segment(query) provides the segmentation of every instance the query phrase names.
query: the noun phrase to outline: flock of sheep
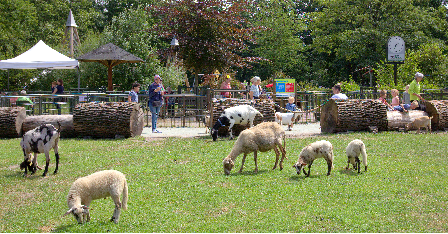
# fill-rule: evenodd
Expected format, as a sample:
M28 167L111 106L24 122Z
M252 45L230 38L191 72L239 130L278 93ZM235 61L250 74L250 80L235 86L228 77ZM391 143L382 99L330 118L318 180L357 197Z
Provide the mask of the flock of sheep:
M250 124L251 128L244 130L240 134L228 156L223 159L224 174L229 175L238 156L243 154L240 172L242 172L246 156L254 152L255 172L258 172L257 161L257 151L266 152L274 149L276 156L275 164L272 169L278 168L283 169L283 162L286 157L285 142L285 131L278 122L263 122L253 127L254 118L261 113L251 106L246 104L226 109L219 118L211 130L212 139L216 142L218 129L222 126L229 126L231 139L233 138L232 131L233 124ZM79 224L90 221L89 206L92 200L109 197L113 199L115 207L111 221L118 223L121 209L127 209L128 188L125 176L121 172L113 170L106 170L94 173L88 176L77 179L70 188L67 198L68 210L64 215L72 214ZM60 130L50 124L44 124L24 134L20 143L24 156L24 161L20 164L20 168L25 170L24 176L27 176L28 170L33 174L40 168L37 164L37 153L44 153L46 157L46 164L43 176L47 175L50 158L50 150L54 149L56 161L55 175L58 171L59 158L58 149L58 144L60 136ZM334 162L333 146L329 141L321 140L310 144L302 149L297 162L293 165L299 176L302 170L306 177L310 177L310 169L315 159L322 158L326 160L328 167L327 175L330 175ZM361 140L354 140L347 145L346 152L348 158L346 170L352 164L354 169L360 174L361 154L365 172L367 169L367 157L365 145ZM430 129L430 118L415 121L410 125L427 126L429 120L429 131ZM308 164L308 171L304 170Z

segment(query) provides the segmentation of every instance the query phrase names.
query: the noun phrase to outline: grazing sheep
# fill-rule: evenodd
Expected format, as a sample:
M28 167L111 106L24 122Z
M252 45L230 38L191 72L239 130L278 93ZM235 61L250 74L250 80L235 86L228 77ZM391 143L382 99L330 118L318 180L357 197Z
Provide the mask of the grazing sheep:
M429 128L429 132L431 132L431 119L434 117L423 116L422 117L416 118L413 122L406 125L406 131L410 130L411 129L417 129L417 133L420 133L420 128L422 127L426 128L425 129L427 133Z
M347 165L346 169L349 169L350 162L351 163L356 171L357 169L359 174L360 172L360 163L359 156L361 153L362 157L362 161L365 167L365 171L367 171L367 157L365 145L361 140L355 139L349 143L346 149L346 153L348 158Z
M24 134L20 143L24 154L24 161L20 164L20 168L25 170L24 176L27 176L27 170L29 169L33 175L37 169L41 169L37 164L37 153L45 153L46 159L46 164L43 176L46 176L50 160L50 156L49 153L51 149L54 149L56 161L56 167L54 173L55 175L58 170L59 159L58 148L58 143L60 136L60 131L61 127L59 123L59 129L56 129L53 125L49 124L43 124L40 126L28 131ZM34 156L31 154L34 153Z
M275 115L275 122L279 123L280 125L284 125L284 124L288 125L288 131L291 131L294 123L297 118L297 117L301 116L301 113L297 112L293 113L290 112L286 113L276 112Z
M316 158L323 158L327 161L328 169L327 176L330 175L333 164L334 157L332 144L329 141L324 140L318 141L310 144L302 149L301 153L300 153L298 161L293 166L296 170L298 175L300 175L301 170L303 166L303 172L308 178L310 175L310 169L313 162ZM308 165L308 173L306 173L304 166Z
M118 171L114 170L103 170L78 179L72 184L68 194L67 201L69 209L63 216L65 216L72 213L79 224L90 221L89 206L92 200L94 200L108 197L111 196L115 204L115 209L111 220L118 224L120 213L122 207L125 211L127 208L128 194L128 188L125 175ZM120 202L120 195L123 194L122 198L122 202Z
M230 139L233 139L232 128L234 124L240 124L244 125L250 123L250 127L253 127L253 122L256 115L259 114L262 118L263 116L261 113L253 107L249 105L240 105L225 109L211 130L211 134L214 142L217 140L218 134L218 129L223 126L229 126L230 135Z
M241 167L238 173L241 173L243 169L244 164L247 154L253 152L254 154L255 168L254 172L258 172L257 161L257 151L264 152L271 151L269 150L274 149L276 156L276 160L273 168L274 170L277 166L279 158L279 152L277 148L278 147L282 153L282 157L280 161L280 170L284 169L283 168L283 161L286 157L285 145L282 147L281 140L285 144L285 132L281 126L277 123L273 122L265 122L257 125L249 129L247 129L241 132L232 149L228 156L223 160L224 174L229 175L234 165L235 159L242 153L244 154Z

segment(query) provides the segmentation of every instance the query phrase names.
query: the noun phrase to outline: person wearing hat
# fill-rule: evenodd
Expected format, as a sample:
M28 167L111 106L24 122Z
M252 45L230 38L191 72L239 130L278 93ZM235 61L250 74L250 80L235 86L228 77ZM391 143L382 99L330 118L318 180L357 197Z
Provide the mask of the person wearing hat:
M149 93L149 99L148 104L150 111L152 114L152 132L155 133L160 133L162 132L157 130L157 120L163 100L162 94L163 90L162 91L163 87L161 83L162 81L161 77L159 75L155 75L154 79L154 83L151 84L148 89Z
M260 95L261 95L262 89L260 85L261 81L260 77L256 76L255 76L250 80L252 84L250 87L249 92L250 98L251 100L258 99L259 99Z
M425 100L420 94L420 86L419 82L423 79L424 75L422 73L418 72L415 75L414 80L410 83L409 88L410 100L411 104L413 101L419 101L419 107L416 108L416 110L422 110L422 108L421 101L425 101Z
M231 85L230 84L231 79L230 75L227 75L226 80L221 84L220 89L231 89ZM230 92L221 92L221 95L223 95L223 97L230 98Z

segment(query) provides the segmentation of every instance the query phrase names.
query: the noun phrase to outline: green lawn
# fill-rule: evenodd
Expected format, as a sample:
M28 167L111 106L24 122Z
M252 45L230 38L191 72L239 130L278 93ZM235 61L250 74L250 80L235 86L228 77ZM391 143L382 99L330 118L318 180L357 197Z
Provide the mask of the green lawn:
M23 158L18 139L0 139L0 232L263 232L448 232L448 156L448 133L424 134L385 132L380 134L364 133L341 134L301 139L287 139L287 157L283 171L271 170L275 157L275 152L259 153L259 173L253 174L254 164L252 155L248 156L243 173L237 174L241 161L242 155L238 158L230 176L223 175L222 160L230 151L235 141L224 139L214 142L208 137L201 139L170 139L148 142L141 138L108 140L61 139L60 144L61 161L58 175L54 175L54 155L51 151L52 162L49 169L49 176L42 178L42 170L26 179L22 177L23 172L18 167ZM109 222L114 206L111 198L96 200L91 204L91 222L83 225L78 225L72 216L61 217L67 210L66 197L71 184L78 178L105 169L117 169L126 175L129 188L128 210L122 212L119 225ZM309 143L322 139L329 140L335 148L335 167L331 176L326 176L326 162L317 158L311 170L311 177L298 176L292 166L296 162L301 149ZM345 148L350 141L357 138L363 140L367 147L369 172L359 174L345 170L346 162ZM45 165L43 153L39 158L39 165Z

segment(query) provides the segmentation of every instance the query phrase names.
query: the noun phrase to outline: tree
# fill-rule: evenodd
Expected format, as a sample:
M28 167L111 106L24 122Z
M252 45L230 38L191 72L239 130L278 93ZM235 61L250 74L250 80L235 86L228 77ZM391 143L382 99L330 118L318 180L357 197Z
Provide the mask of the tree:
M184 67L189 70L197 74L201 72L211 73L216 69L223 72L231 67L243 67L248 66L250 62L256 61L259 58L247 57L242 57L239 53L247 49L247 42L254 42L254 32L255 28L251 28L247 18L248 13L248 8L252 3L248 1L237 0L231 1L212 0L208 1L200 1L181 0L177 1L167 1L159 7L151 8L150 12L158 21L154 29L163 39L164 37L168 43L175 35L179 42L178 56L182 61ZM170 49L161 50L161 55L166 58Z
M348 80L353 71L360 68L375 64L386 57L386 51L385 46L389 37L394 36L400 36L405 40L407 49L416 49L422 44L429 42L445 42L447 38L446 30L447 24L444 6L438 4L436 9L434 5L428 6L415 5L413 0L398 0L394 1L380 0L365 1L361 0L346 1L342 0L320 0L319 3L323 6L322 10L313 14L313 21L311 25L313 40L314 55L324 57L325 64L319 69L327 70L332 79ZM366 81L355 79L355 81L362 83Z

